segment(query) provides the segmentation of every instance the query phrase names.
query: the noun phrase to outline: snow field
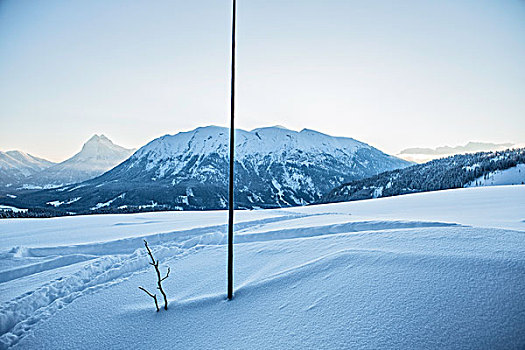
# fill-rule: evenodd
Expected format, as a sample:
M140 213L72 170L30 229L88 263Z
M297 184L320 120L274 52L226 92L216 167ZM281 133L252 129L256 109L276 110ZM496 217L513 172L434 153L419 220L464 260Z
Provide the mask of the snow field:
M164 282L171 303L168 312L155 313L151 300L135 287L139 285L154 286L152 271L142 271L115 285L77 299L35 328L17 344L17 348L161 348L194 348L215 349L238 348L280 348L333 349L358 347L367 349L388 348L469 348L476 349L519 348L525 341L523 329L525 299L520 288L525 283L522 236L513 231L459 227L443 227L330 235L305 238L239 244L236 251L236 288L234 302L225 301L225 246L205 246L190 254L163 261L163 268L172 267L172 276ZM507 235L507 242L498 244L501 235ZM451 241L457 248L449 252ZM484 237L484 245L479 246L480 237ZM507 249L510 244L521 248Z
M513 186L456 190L283 210L246 211L238 213L236 227L235 300L225 302L226 212L189 212L94 216L36 220L4 220L0 222L0 292L0 347L35 348L327 348L519 348L524 345L525 305L525 186ZM151 300L136 287L152 288L154 280L141 242L146 236L163 269L171 267L172 273L165 283L171 310L155 314Z

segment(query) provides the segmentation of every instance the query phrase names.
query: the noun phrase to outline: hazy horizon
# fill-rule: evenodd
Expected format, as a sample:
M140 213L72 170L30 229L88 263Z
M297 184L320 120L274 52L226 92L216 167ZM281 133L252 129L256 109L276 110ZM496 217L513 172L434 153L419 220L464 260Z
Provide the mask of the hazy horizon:
M525 143L503 143L499 144L495 143L488 143L476 141L470 141L463 145L441 145L434 148L414 147L406 148L396 153L388 153L399 158L413 162L420 163L426 162L430 160L457 154L472 153L488 151L499 151L511 148L521 148L525 147ZM144 146L154 139L149 140L143 144L128 147L120 144L101 131L92 135L88 138L80 141L80 146L73 150L68 150L69 155L58 159L47 158L36 153L28 152L22 149L0 149L0 152L17 151L21 151L29 154L33 156L57 163L67 160L82 150L83 145L96 136L103 136L107 138L116 145L131 150L137 150ZM293 131L298 132L302 130L294 130L281 125L264 125L257 128L275 127L279 127ZM181 130L177 132L187 132L195 129ZM328 135L335 137L348 137L340 135ZM158 136L173 135L177 133L165 134ZM359 140L357 141L368 143L365 141ZM252 131L253 129L244 131Z
M525 143L488 143L477 141L468 141L464 144L456 145L438 145L434 148L420 147L408 147L394 153L383 150L363 140L357 140L368 144L388 154L396 156L403 159L419 163L449 155L465 153L472 153L476 152L501 150L509 148L520 148L525 147ZM96 135L102 135L107 137L116 145L129 149L138 149L144 146L149 142L157 138L169 134L162 134L151 139L142 144L134 145L124 145L118 142L103 132L98 132L86 138L73 143L71 149L61 149L65 155L61 157L49 157L39 154L38 151L33 152L22 149L5 147L0 149L0 152L17 151L21 151L29 154L33 156L57 163L67 160L77 153L81 151L83 145L92 137ZM485 143L488 147L477 149L476 148L470 149L465 147L471 143ZM423 150L429 150L435 151L442 148L448 148L455 149L454 151L437 153L433 152L423 152ZM421 152L408 153L407 150L414 150L416 149L422 150ZM194 129L181 130L174 133L170 133L170 135L180 132L186 132ZM345 137L352 138L351 136L339 135L328 135L338 137ZM285 127L286 128L295 131L299 131L303 129L295 130ZM265 126L261 126L258 128L266 127L270 127L270 125ZM504 147L501 145L509 145ZM413 156L420 155L421 157Z
M385 0L374 2L340 1L270 1L242 1L238 5L238 66L236 127L248 130L258 127L281 124L293 130L312 129L334 136L351 137L394 155L407 148L433 148L464 145L472 141L523 144L525 132L525 1L410 1L395 5ZM211 124L227 127L229 122L230 1L208 1L62 2L53 0L25 2L5 0L0 3L0 115L0 150L19 150L53 161L61 161L75 154L93 134L104 134L115 143L126 148L138 148L157 137Z

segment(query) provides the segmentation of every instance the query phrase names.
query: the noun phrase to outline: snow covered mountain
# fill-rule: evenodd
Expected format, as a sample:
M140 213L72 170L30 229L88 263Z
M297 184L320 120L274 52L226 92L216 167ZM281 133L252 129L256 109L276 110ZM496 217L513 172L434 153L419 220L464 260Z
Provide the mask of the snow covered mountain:
M15 203L45 208L53 206L58 210L81 212L132 210L148 208L177 209L219 209L227 207L228 170L229 153L228 149L229 137L228 128L210 126L158 138L145 145L123 163L99 177L77 185L36 193L24 198L25 203ZM306 129L298 132L279 127L268 127L248 131L236 130L236 204L238 208L262 208L304 205L316 201L333 188L345 182L371 176L384 171L408 166L410 163L384 153L366 144L350 138L334 137Z
M60 163L51 166L40 172L33 174L23 183L27 186L55 187L68 184L81 182L96 177L109 170L128 158L134 151L134 149L129 149L116 145L104 135L94 135L84 144L80 152L76 154L72 157Z
M5 152L0 151L0 186L10 186L24 180L28 177L37 173L55 164L55 163L33 156L24 152L14 150Z

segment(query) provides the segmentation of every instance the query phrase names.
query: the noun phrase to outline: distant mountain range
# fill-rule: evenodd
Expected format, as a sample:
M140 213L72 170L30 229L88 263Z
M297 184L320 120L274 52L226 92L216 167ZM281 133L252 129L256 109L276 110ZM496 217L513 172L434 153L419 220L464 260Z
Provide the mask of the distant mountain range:
M3 204L17 206L76 213L117 212L158 209L222 209L227 207L229 145L229 133L227 128L211 126L157 138L141 148L125 161L102 175L81 183L48 190L36 191L2 199ZM237 208L270 208L309 204L318 201L333 188L343 183L375 175L384 171L407 167L411 163L386 154L371 146L350 138L334 137L306 129L298 132L279 127L268 127L250 131L236 130L236 155L235 200ZM59 164L49 168L60 169ZM51 178L46 178L44 182L49 182Z
M51 188L84 181L100 175L128 158L134 150L124 148L115 144L103 135L93 135L83 146L80 152L60 163L55 163L35 157L19 151L0 152L0 187L31 189Z
M398 156L403 159L423 163L433 159L465 153L487 152L494 151L500 151L511 148L515 144L509 143L502 143L498 144L494 143L478 142L469 142L465 145L452 147L448 146L442 146L434 148L422 148L418 147L414 148L408 148L401 151Z
M27 183L43 186L51 186L55 187L84 181L98 176L111 169L128 158L135 150L126 148L116 145L104 135L94 135L85 143L80 151L72 157L60 163L53 165L41 172L34 174L27 179Z
M365 179L355 180L337 187L328 193L320 202L326 203L366 199L391 196L412 193L465 187L491 185L520 184L525 183L525 148L493 152L482 152L471 154L456 155L401 169L385 172Z
M20 151L14 151L0 152L0 186L3 186L21 183L30 176L40 172L45 169L55 164L55 163L36 157Z

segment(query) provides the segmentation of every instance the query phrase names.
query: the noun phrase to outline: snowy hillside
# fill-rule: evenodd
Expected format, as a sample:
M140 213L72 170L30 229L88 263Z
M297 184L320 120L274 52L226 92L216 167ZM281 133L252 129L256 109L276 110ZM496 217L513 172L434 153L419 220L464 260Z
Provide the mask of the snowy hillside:
M525 184L525 164L519 164L515 166L504 170L496 170L478 178L468 183L465 187L484 186L511 185L521 184Z
M20 151L10 151L4 152L0 151L0 186L5 187L5 186L9 187L25 179L30 176L54 165L55 163L42 159Z
M422 164L414 165L410 167L387 172L365 179L352 181L335 188L322 199L323 203L366 199L400 195L410 193L441 190L454 188L469 187L473 185L493 185L521 184L523 180L522 170L525 163L525 147L494 152L482 152L471 154L463 154L435 160Z
M345 203L283 209L236 212L235 299L230 302L225 300L226 227L227 215L225 211L151 213L124 215L99 215L46 219L13 219L0 221L0 340L3 348L28 349L92 349L96 348L201 349L349 349L522 349L525 345L525 215L525 185L459 189ZM142 245L143 237L148 239L163 271L169 266L172 272L164 283L169 299L169 310L156 313L151 299L136 287L153 288L155 277Z
M3 203L7 205L54 210L58 212L68 212L85 213L103 210L107 212L131 211L145 209L224 209L227 205L229 146L229 133L227 128L210 126L158 138L145 145L123 163L99 177L81 184L36 193ZM385 171L410 165L410 163L388 155L366 144L350 138L334 137L306 129L298 132L279 127L269 127L249 131L236 130L236 203L239 208L266 208L304 205L318 200L334 187L351 180L364 178ZM54 206L50 203L62 203Z

